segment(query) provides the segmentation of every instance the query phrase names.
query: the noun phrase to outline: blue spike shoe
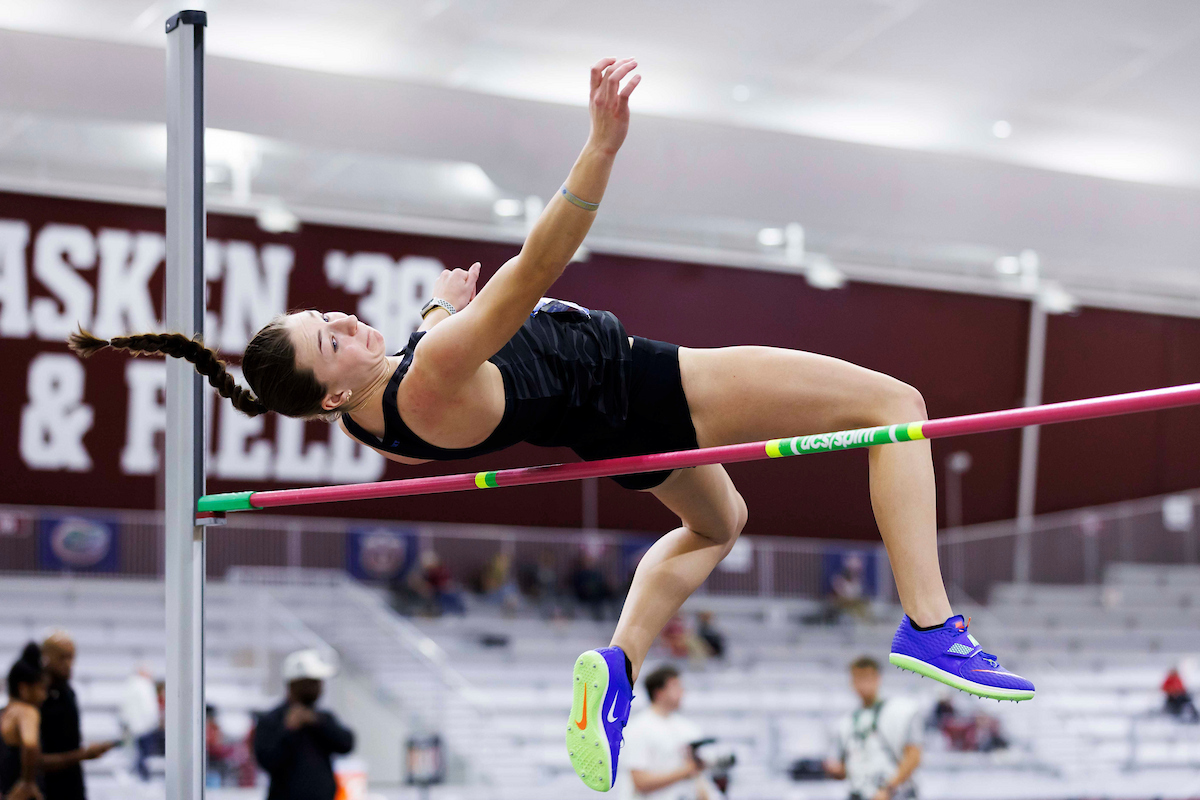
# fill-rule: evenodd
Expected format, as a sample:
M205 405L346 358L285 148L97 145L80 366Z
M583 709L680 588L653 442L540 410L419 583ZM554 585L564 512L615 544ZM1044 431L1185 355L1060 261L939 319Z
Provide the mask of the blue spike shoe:
M1035 690L1032 682L1003 668L995 655L984 652L978 642L967 630L969 620L957 615L947 620L940 627L922 631L913 627L907 614L902 620L893 638L889 662L897 667L911 671L974 695L995 700L1023 701L1034 698Z

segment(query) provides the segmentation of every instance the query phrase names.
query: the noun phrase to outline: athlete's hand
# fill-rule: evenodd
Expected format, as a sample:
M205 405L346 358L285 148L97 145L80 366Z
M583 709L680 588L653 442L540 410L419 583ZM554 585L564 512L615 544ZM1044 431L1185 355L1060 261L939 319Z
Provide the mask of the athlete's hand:
M591 144L606 153L615 154L621 146L627 134L630 116L628 104L629 97L641 80L641 76L635 73L622 88L621 83L637 66L636 60L605 58L591 68L591 85L589 107L591 118Z
M476 292L476 286L481 267L480 262L476 262L467 270L458 269L450 270L444 270L435 281L433 289L433 297L448 301L458 311L462 311L475 296Z

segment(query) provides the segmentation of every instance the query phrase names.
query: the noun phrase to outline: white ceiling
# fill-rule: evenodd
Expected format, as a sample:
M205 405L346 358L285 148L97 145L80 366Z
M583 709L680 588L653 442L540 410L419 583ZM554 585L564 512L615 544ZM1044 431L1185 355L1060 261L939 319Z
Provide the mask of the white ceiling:
M597 234L618 241L742 250L754 262L759 226L804 223L810 243L848 266L994 281L994 258L1031 246L1042 255L1043 271L1078 290L1164 298L1200 315L1200 104L1195 103L1195 76L1200 74L1200 3L1181 0L849 0L754 2L552 2L548 0L305 1L209 0L191 5L209 11L209 124L261 136L253 190L305 208L485 221L491 199L552 190L585 132L583 74L601 55L636 55L645 79L634 100L635 122L616 199ZM160 172L119 147L85 144L142 135L162 118L162 20L178 7L144 0L0 0L0 176L17 182L39 176L156 190ZM1012 127L1008 138L994 136L998 120Z

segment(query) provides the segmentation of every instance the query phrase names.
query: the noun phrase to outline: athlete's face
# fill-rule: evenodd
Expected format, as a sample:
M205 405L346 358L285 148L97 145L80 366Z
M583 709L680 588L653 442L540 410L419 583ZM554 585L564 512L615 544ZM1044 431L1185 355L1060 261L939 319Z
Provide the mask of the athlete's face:
M352 392L368 385L378 374L380 361L386 359L384 338L377 330L359 321L355 316L337 312L304 311L289 315L286 321L296 353L297 366L302 369L311 369L315 377L328 390L323 402L323 408L331 411L345 404L350 398Z

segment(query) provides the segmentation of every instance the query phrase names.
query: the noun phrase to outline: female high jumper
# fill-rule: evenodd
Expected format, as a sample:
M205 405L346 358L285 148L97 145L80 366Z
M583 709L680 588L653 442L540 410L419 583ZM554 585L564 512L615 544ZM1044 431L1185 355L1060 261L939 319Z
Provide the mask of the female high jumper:
M923 420L927 414L919 391L889 376L822 355L769 347L686 348L629 335L615 315L544 297L585 239L629 126L629 97L640 81L635 60L607 58L592 67L590 79L591 135L561 189L547 206L518 253L475 296L480 264L441 273L421 325L398 355L388 356L381 333L345 313L306 311L278 317L257 333L244 352L243 372L251 392L239 387L215 352L178 333L132 335L105 341L80 331L70 342L82 357L108 346L140 354L158 353L189 360L238 409L253 416L270 411L298 418L337 418L346 433L402 464L469 458L524 441L543 446L568 446L586 460L724 445L801 434ZM575 770L590 788L611 789L636 676L659 631L732 548L747 519L746 505L721 465L615 478L624 487L650 492L681 519L681 526L660 538L640 560L610 646L584 652L576 662L567 745ZM936 537L935 479L927 440L869 448L871 502L893 569L904 614L892 643L891 663L983 697L1024 701L1035 695L1032 683L1002 668L969 634L964 619L953 614L939 571Z

